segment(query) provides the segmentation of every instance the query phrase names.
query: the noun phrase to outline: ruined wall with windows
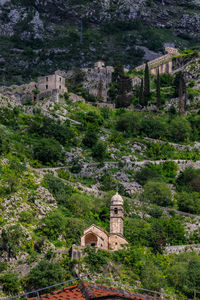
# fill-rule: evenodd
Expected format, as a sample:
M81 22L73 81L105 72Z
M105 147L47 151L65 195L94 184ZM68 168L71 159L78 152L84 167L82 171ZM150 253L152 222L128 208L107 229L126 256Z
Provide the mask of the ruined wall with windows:
M166 46L165 51L166 54L153 60L148 62L148 64L151 74L155 75L158 73L158 69L160 74L169 73L171 74L173 71L173 63L172 61L174 56L178 55L179 53L180 52L176 49L171 47L167 47ZM145 64L142 65L135 68L136 71L140 71L145 69Z
M61 93L67 92L67 89L65 85L65 78L58 72L60 71L56 71L55 74L42 77L39 77L37 83L36 82L36 87L41 93L47 91L51 91L56 90Z

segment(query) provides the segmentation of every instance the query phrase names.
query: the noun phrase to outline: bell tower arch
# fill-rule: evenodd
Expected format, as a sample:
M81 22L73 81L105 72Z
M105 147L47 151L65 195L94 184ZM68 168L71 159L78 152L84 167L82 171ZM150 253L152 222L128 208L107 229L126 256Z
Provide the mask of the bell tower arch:
M111 198L110 215L110 234L116 234L124 236L123 235L123 219L124 215L123 208L123 198L117 193Z

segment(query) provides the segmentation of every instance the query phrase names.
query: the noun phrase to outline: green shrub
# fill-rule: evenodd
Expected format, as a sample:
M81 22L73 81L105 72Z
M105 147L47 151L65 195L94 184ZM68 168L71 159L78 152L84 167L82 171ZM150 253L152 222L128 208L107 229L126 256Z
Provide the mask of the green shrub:
M160 86L163 87L173 86L173 75L172 75L168 73L163 73L165 74L160 74Z
M48 138L43 138L34 143L33 150L34 158L40 161L44 164L46 164L63 160L62 149L60 144L56 140Z
M151 224L151 231L149 234L149 246L153 247L154 252L161 252L166 245L181 245L185 243L186 243L185 230L184 226L181 222L178 217L167 217L165 216L158 219L151 218L150 220Z
M10 272L4 275L0 276L0 282L3 286L3 292L4 292L9 295L14 295L19 294L21 288L20 283L20 282L16 273Z
M188 191L200 192L200 170L198 169L194 169L191 167L187 167L183 172L182 170L177 178L176 183L176 185L178 190L181 191Z
M106 147L107 149L105 142L99 141L98 141L94 147L92 149L92 156L98 160L101 161L103 161L106 155Z
M145 202L148 202L156 204L160 206L168 206L172 205L172 194L170 189L166 183L157 181L149 181L145 184L144 189L144 190L141 195L140 199Z
M169 126L169 131L170 137L174 140L172 141L179 142L183 142L189 139L191 135L191 126L190 124L185 117L176 117L176 118L172 120Z
M117 130L124 132L125 132L129 135L133 136L137 136L141 128L141 118L139 114L126 112L120 115L116 125Z
M168 144L165 144L157 142L158 143L151 143L147 144L147 148L145 152L146 156L153 159L169 159L174 157L174 153L175 149L172 145Z
M67 205L66 207L77 217L84 217L84 218L88 216L90 212L93 208L93 203L92 198L86 195L80 194L73 194L68 200Z
M151 180L155 179L159 179L160 177L160 173L158 169L153 167L153 165L152 164L148 164L142 168L138 171L136 172L135 177L136 181L140 184L142 185L146 184L147 181L151 179Z
M86 132L82 142L83 142L83 144L87 147L93 147L97 142L98 138L98 134L96 128L92 127L89 127Z
M16 224L17 225L11 225L5 229L2 230L2 232L0 240L0 251L5 251L8 253L8 257L13 258L11 257L16 257L20 249L20 248L25 241L25 236L20 225Z
M53 195L57 201L59 205L67 206L67 204L68 198L72 195L74 188L69 185L65 183L59 178L52 176L54 175L48 174L44 176L43 184Z
M84 260L86 264L89 268L91 272L101 272L106 265L107 265L109 256L110 256L108 251L102 250L97 250L93 247L89 247L85 249L85 253L87 254L84 258Z
M51 212L49 215L42 219L41 224L37 230L41 235L46 236L47 236L49 240L53 241L57 240L59 236L63 234L65 232L66 220L62 213L59 211L54 211L56 212Z
M68 180L70 179L70 173L67 171L62 169L58 169L60 170L57 170L58 176L63 179Z
M31 270L28 276L26 287L27 287L27 290L31 290L35 289L35 290L52 285L64 281L64 271L62 267L57 263L50 262L44 259L40 261L38 265L32 269Z
M142 133L151 138L158 139L161 137L162 137L166 136L167 128L166 129L166 124L159 118L152 115L147 116L141 119L141 133Z
M83 220L79 218L68 218L70 217L66 218L66 224L64 236L66 241L67 247L71 247L73 244L77 244L79 245L81 241L80 240L81 236L83 235L83 231L87 226L86 222Z
M179 210L182 211L187 212L193 214L199 215L200 213L200 197L199 193L195 192L190 193L184 192L183 192L177 195L177 201Z
M32 212L30 211L22 211L21 213L20 211L19 217L19 221L23 223L32 224L34 221L34 217Z

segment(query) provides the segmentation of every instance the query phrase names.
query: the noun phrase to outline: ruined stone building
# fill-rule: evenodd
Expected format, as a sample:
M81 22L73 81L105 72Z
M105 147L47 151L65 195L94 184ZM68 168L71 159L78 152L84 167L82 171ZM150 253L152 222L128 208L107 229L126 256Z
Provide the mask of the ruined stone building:
M98 61L94 64L94 68L85 68L81 70L84 72L85 78L83 84L83 88L88 89L89 93L95 96L96 96L98 101L107 102L109 86L112 81L112 73L114 72L114 68L111 66L106 66L104 61Z
M128 244L128 241L124 238L123 233L123 219L124 215L123 208L123 200L121 196L117 193L113 196L111 200L110 211L110 233L107 233L106 231L95 225L91 225L91 226L84 230L84 234L81 238L81 247L91 246L99 248L106 250L117 250L121 249L123 244Z
M68 91L65 85L65 78L62 74L65 72L57 70L54 74L41 77L38 78L37 82L31 82L28 84L24 84L20 86L15 85L8 87L1 87L1 92L6 96L11 96L15 98L16 102L23 104L27 101L33 101L42 100L43 98L50 97L52 101L54 101L58 102L59 98L59 94L63 94Z
M179 54L179 52L177 49L170 47L165 47L165 52L166 54L153 60L148 62L148 64L151 74L156 75L159 69L159 73L161 74L166 73L170 73L170 75L173 71L173 57ZM135 68L136 71L144 70L145 68L145 64L142 65Z
M55 90L60 93L68 92L67 91L67 89L65 85L65 79L61 74L60 75L61 71L57 71L52 75L48 75L43 77L39 77L37 82L35 86L41 93L46 92L50 92Z

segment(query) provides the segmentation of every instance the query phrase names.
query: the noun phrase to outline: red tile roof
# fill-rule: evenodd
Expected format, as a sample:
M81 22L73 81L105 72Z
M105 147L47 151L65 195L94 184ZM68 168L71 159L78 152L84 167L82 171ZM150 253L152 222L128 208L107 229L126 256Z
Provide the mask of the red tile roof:
M82 300L103 299L107 299L107 297L115 299L115 297L118 297L118 299L123 299L144 300L154 300L159 299L161 298L156 298L151 296L143 295L135 293L131 293L123 290L105 286L83 282L78 285L76 285L64 288L62 290L56 291L53 292L48 294L42 295L39 297L43 300ZM35 300L39 298L35 297L33 298L29 298L26 300Z

